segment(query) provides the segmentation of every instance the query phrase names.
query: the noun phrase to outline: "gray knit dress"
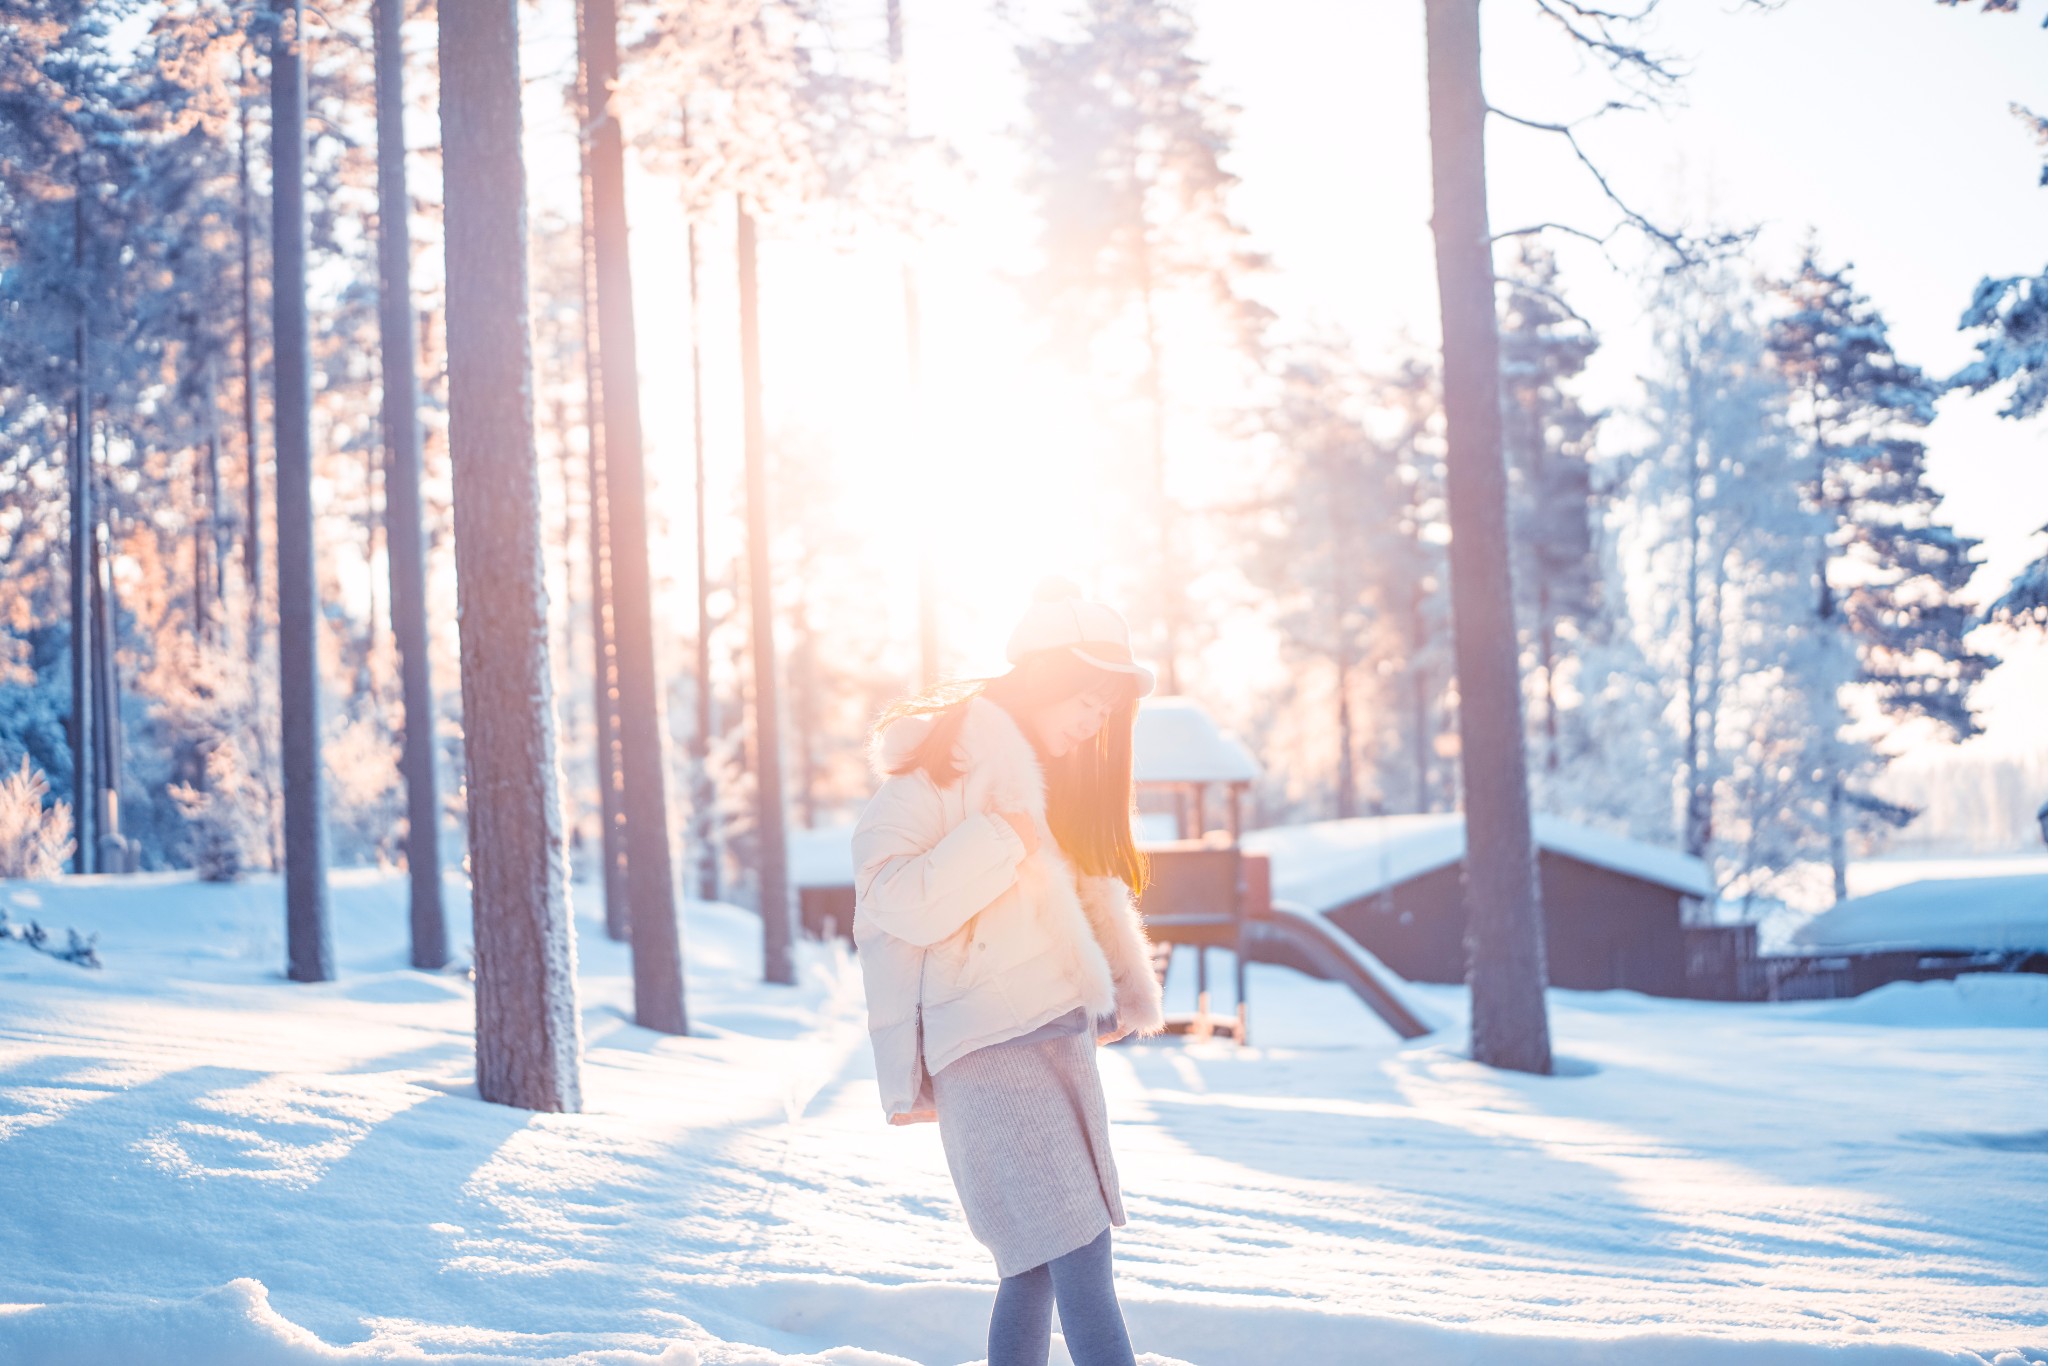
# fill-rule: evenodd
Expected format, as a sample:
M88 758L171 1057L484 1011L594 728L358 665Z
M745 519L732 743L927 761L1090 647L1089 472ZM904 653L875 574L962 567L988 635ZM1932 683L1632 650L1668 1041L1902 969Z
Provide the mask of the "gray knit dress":
M991 1251L1001 1277L1016 1275L1089 1243L1108 1228L1126 1223L1109 1137L1106 1104L1095 1059L1096 1043L1086 1009L1080 1007L1020 1037L969 1052L931 1076L943 1148L971 1233Z

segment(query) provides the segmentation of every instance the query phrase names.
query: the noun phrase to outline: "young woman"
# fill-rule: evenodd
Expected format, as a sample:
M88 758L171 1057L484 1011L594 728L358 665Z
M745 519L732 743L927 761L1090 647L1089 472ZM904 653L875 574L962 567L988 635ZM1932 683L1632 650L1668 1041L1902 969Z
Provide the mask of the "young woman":
M1008 640L1009 673L946 684L891 706L874 726L868 753L881 784L853 832L856 896L854 932L863 969L881 1098L891 1124L935 1120L970 1231L992 1252L1001 1279L989 1328L988 1366L1046 1366L1054 1300L1075 1366L1132 1366L1133 1354L1111 1277L1110 1228L1126 1223L1094 1052L1096 1044L1163 1028L1160 993L1134 903L1147 872L1133 841L1132 732L1138 699L1152 691L1152 673L1131 660L1128 629L1120 614L1057 579L1042 587Z

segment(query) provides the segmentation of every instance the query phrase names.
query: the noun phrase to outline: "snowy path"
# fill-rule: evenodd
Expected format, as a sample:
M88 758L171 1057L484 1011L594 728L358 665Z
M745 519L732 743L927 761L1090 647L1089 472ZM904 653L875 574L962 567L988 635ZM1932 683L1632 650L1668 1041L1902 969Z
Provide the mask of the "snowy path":
M0 889L11 915L99 929L107 970L94 974L0 945L0 1360L32 1362L445 1361L956 1363L979 1358L992 1272L960 1222L934 1128L880 1123L853 962L809 945L801 988L762 988L747 915L693 904L687 925L693 1037L670 1039L631 1026L625 954L584 923L586 1113L537 1117L478 1102L472 1084L465 980L403 970L396 882L352 876L336 891L342 981L310 988L282 983L274 883L216 890L176 881ZM2048 978L1894 988L1859 1001L1765 1007L1656 1002L1623 993L1556 993L1552 1018L1569 1074L1549 1079L1502 1076L1458 1058L1460 992L1416 990L1451 1029L1402 1047L1341 989L1265 967L1253 970L1254 1044L1120 1046L1101 1054L1132 1223L1118 1234L1120 1281L1138 1347L1155 1363L2041 1361L2048 1343Z

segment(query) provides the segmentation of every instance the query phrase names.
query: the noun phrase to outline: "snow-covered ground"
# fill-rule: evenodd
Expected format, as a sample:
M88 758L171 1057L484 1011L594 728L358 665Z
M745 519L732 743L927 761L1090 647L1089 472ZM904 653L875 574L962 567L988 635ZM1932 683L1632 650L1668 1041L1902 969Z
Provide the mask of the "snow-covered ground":
M993 1271L960 1222L934 1127L888 1128L875 1101L857 967L838 950L806 944L800 988L758 986L757 922L731 907L691 904L686 926L693 1036L670 1039L632 1026L627 959L582 909L586 1112L537 1116L482 1103L473 1091L466 978L404 969L399 881L343 874L335 898L341 981L311 987L285 983L276 883L211 888L159 878L0 887L10 916L97 931L106 968L96 973L0 943L0 1362L91 1364L436 1361L956 1363L979 1359ZM1253 1045L1155 1043L1102 1052L1131 1223L1116 1236L1121 1291L1147 1363L1519 1363L2042 1362L2048 1353L2048 977L2001 977L1890 987L1855 1001L1760 1005L1660 1002L1629 993L1552 994L1561 1076L1501 1075L1464 1060L1460 990L1410 988L1446 1029L1403 1047L1340 987L1261 966L1251 972Z

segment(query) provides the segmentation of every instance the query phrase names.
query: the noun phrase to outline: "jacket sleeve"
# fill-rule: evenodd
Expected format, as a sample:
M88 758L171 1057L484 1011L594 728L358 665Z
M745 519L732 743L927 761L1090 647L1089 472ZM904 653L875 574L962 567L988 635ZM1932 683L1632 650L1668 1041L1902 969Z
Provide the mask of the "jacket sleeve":
M934 842L933 832L942 828L943 814L938 795L908 775L887 780L869 802L852 836L857 911L884 932L921 947L943 940L1012 886L1027 850L1010 822L992 813L974 813Z

